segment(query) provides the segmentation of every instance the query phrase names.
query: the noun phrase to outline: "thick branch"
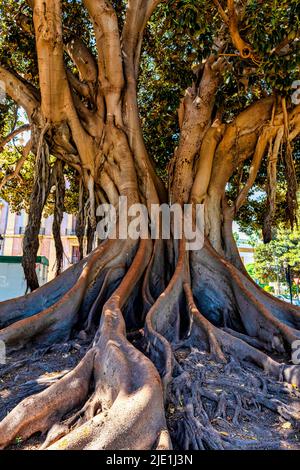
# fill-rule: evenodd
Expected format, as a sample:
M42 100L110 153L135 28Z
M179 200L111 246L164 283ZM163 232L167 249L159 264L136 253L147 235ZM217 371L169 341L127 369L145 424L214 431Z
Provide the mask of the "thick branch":
M43 116L45 120L56 126L64 121L68 121L72 132L72 136L75 142L82 162L89 171L93 173L94 167L92 141L90 137L84 129L79 120L74 106L63 59L62 23L61 0L35 0L34 5L34 21L38 59Z
M78 70L80 78L83 81L95 83L97 79L97 65L95 60L92 54L82 41L77 38L71 40L65 47L66 51L76 66Z
M202 141L210 125L216 92L220 79L220 72L222 69L223 63L222 59L218 59L214 56L210 56L205 64L199 87L194 87L187 90L183 103L184 107L184 114L179 145L174 157L175 159L173 190L171 197L172 202L187 202L189 198L190 192L193 182L193 168L194 160L201 147Z
M216 148L221 139L225 129L225 126L220 124L219 122L215 122L212 126L207 132L203 140L201 147L200 154L196 170L196 174L192 188L191 195L191 202L200 204L203 203L206 196L209 183L211 175L212 166Z
M126 70L127 68L126 76L132 80L137 79L141 48L144 30L148 21L154 10L161 0L134 0L129 2L128 3L125 21L122 34L122 46L124 53L124 59Z
M51 122L56 123L60 122L65 119L65 109L63 104L65 104L68 90L68 84L63 61L63 45L61 15L61 2L58 0L35 0L33 16L35 31L39 71L39 78L42 101L41 105L44 118Z
M122 47L123 51L125 75L127 84L126 93L126 100L129 104L126 110L126 125L128 129L128 135L131 147L134 153L141 179L146 182L146 175L150 173L151 177L151 181L148 179L145 192L154 195L149 197L154 200L156 196L154 192L157 192L161 201L166 199L165 191L161 182L155 173L154 164L147 152L142 135L142 132L137 102L136 85L140 60L140 56L144 31L147 23L153 11L160 2L160 0L135 0L128 3L122 35Z
M3 187L11 180L18 176L23 165L26 160L31 149L32 144L31 140L30 140L23 149L22 152L22 157L17 161L15 169L11 174L6 175L3 179L0 184L0 191L2 191Z
M20 126L21 127L15 129L0 142L0 152L2 151L6 144L10 142L12 140L18 135L26 131L30 130L31 126L28 124L27 124Z
M29 119L31 119L35 112L39 107L39 103L30 89L22 80L22 79L15 74L7 70L2 66L0 64L0 82L4 83L5 90L1 90L8 94L14 101L24 108L26 112ZM1 83L0 84L2 89Z
M241 38L238 27L238 20L234 4L234 0L228 0L227 2L229 18L229 29L233 44L236 46L239 51L242 58L250 58L252 51L252 47Z
M98 52L98 66L99 80L102 94L106 97L107 115L110 119L114 119L118 125L122 125L122 121L120 109L120 101L121 91L124 85L122 58L117 16L114 9L108 0L84 0L84 3L92 19L94 27Z
M227 126L223 138L217 148L213 164L212 174L210 183L209 192L223 194L224 189L226 184L237 167L255 150L257 139L262 127L270 120L274 100L271 96L267 98L260 100L241 112L232 123Z

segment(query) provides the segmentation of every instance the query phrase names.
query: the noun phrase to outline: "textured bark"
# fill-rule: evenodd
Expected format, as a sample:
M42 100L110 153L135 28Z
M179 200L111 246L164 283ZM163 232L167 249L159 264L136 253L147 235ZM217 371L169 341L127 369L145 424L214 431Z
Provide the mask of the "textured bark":
M63 172L63 165L61 161L58 161L55 170L55 204L53 221L53 225L52 229L56 252L56 275L59 275L61 272L63 260L63 246L61 238L61 224L63 219L64 209L65 186L65 182Z
M9 355L32 344L39 348L48 348L77 337L86 338L88 351L75 368L44 390L21 401L0 423L0 448L9 447L17 437L25 441L37 433L42 433L40 449L166 449L172 447L165 414L171 405L184 414L171 438L183 449L232 448L241 446L239 439L227 438L215 429L215 419L221 417L226 422L226 408L235 409L232 421L237 426L241 415L254 416L249 399L250 380L262 381L263 387L256 394L253 406L262 406L290 419L297 420L300 413L276 397L286 387L300 387L300 366L291 366L287 360L293 342L300 337L300 309L277 300L260 289L249 277L243 268L232 234L232 221L247 197L271 142L276 139L272 150L276 156L282 129L286 128L288 110L274 109L273 97L260 100L245 110L230 124L221 123L213 106L225 61L214 56L207 59L194 87L187 90L180 111L181 138L172 161L168 195L157 177L143 140L137 105L136 86L143 30L158 1L136 0L129 2L121 39L116 14L109 0L84 1L93 25L98 51L98 62L78 38L64 46L62 41L61 2L57 0L34 0L34 22L40 78L41 102L37 102L27 89L23 101L29 115L41 133L36 150L37 172L44 180L36 179L29 223L26 230L24 266L32 271L31 256L36 255L39 222L52 180L46 161L48 149L61 161L78 171L79 191L79 214L76 230L83 258L84 233L88 232L88 253L95 227L97 202L108 202L117 206L119 196L127 196L128 206L143 201L149 206L156 202L203 203L205 211L205 242L201 250L186 252L184 240L105 240L79 263L30 295L0 304L0 340L5 341ZM230 205L226 198L226 184L247 160L251 161L248 180ZM289 129L286 139L291 143L300 131L298 107L288 113ZM237 368L244 383L233 383L234 396L227 393L228 377ZM58 189L55 219L56 234L60 225L63 191ZM65 50L79 71L79 79L65 68L63 58ZM203 370L211 372L212 362L223 377L206 378ZM231 27L237 29L237 19L228 1ZM56 173L56 189L65 187L61 173ZM207 399L214 403L215 412L204 407ZM89 101L89 108L82 104L80 96ZM217 396L219 379L223 393ZM202 385L213 382L214 390ZM274 177L273 162L268 173ZM205 358L205 368L201 367L201 358ZM180 363L187 350L191 353ZM16 85L21 86L18 78L14 77Z
M37 149L36 174L30 202L30 207L28 220L28 224L25 231L23 242L23 252L22 263L27 283L27 288L32 291L38 288L39 286L36 270L36 261L39 245L39 235L43 210L51 188L50 179L50 172L49 151L48 146L44 141L44 136L47 128L44 128L40 134Z

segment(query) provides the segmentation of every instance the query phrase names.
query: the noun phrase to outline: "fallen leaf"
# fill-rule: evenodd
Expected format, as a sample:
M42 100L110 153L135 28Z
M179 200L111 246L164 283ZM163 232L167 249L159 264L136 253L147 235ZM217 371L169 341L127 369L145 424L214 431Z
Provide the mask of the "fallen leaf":
M285 422L281 427L284 429L290 429L292 426L293 425L289 422Z

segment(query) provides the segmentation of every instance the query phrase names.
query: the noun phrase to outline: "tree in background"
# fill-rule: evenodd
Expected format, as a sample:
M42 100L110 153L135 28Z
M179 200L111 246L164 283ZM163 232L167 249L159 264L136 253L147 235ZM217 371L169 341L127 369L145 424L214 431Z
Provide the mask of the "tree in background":
M259 243L255 248L254 276L260 280L263 283L267 281L275 281L286 282L284 267L285 262L291 267L294 277L299 277L300 273L300 229L288 230L281 228L276 231L276 237L268 244Z
M266 194L262 225L265 241L271 240L279 192L284 195L286 218L293 227L296 219L297 203L296 195L299 164L294 146L300 131L300 106L290 101L292 83L298 76L299 1L233 2L133 0L116 2L107 0L62 1L58 0L0 1L2 22L0 78L9 97L1 110L7 143L18 131L12 118L16 105L26 111L32 138L15 165L15 176L24 177L25 162L34 162L28 224L24 239L23 268L32 294L0 304L0 338L10 350L32 345L42 347L64 340L84 329L92 346L75 369L41 393L25 399L0 422L0 447L7 447L17 436L23 440L38 432L50 431L44 447L71 449L122 449L169 448L171 444L165 421L164 396L179 407L184 399L186 416L171 434L177 446L187 448L228 448L236 443L216 431L204 406L201 375L187 375L188 359L179 366L178 357L187 348L197 348L218 364L236 365L245 381L252 362L259 372L300 386L300 367L278 362L271 357L275 352L284 359L300 334L299 309L269 296L250 279L241 262L231 228L241 208L255 205L251 191L256 183ZM39 290L34 268L41 216L49 198L53 197L56 245L59 260L61 245L59 230L63 208L66 175L77 197L77 235L81 244L86 233L89 251L96 227L96 207L104 201L117 207L119 196L126 196L130 205L142 201L147 207L164 202L205 204L205 243L201 250L186 252L184 240L105 240L88 256ZM228 406L246 414L244 395L240 386L232 402L211 394L221 415ZM128 339L138 330L143 339L138 350ZM271 407L273 402L265 395L264 403ZM275 407L282 414L288 405Z

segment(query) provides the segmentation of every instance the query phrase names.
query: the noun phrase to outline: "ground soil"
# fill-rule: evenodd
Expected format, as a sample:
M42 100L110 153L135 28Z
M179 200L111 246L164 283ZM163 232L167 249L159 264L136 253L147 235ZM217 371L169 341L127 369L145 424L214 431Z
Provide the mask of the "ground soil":
M175 352L176 361L173 380L168 389L166 404L167 421L173 444L175 449L193 449L193 444L181 438L181 430L191 418L188 403L193 403L193 411L196 427L200 423L210 429L210 425L220 437L224 449L300 449L300 390L292 385L275 381L250 364L245 366L229 358L227 364L221 364L212 360L207 353L194 348L179 347ZM42 391L69 371L73 369L91 345L91 338L76 338L65 343L42 349L28 349L12 353L8 358L6 365L0 366L0 420L25 397ZM16 450L27 449L34 450L39 448L46 436L36 435L24 442L17 437L15 443L8 448ZM209 444L204 444L203 448L210 448ZM289 411L283 412L286 404ZM199 440L202 433L199 425ZM280 407L281 413L276 412Z

